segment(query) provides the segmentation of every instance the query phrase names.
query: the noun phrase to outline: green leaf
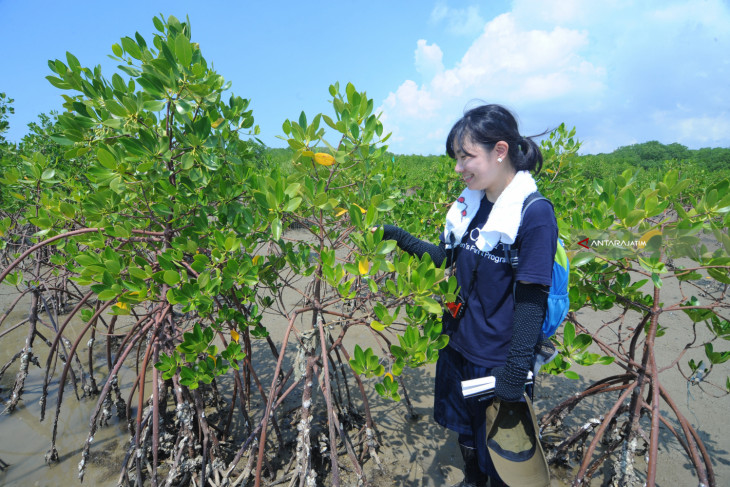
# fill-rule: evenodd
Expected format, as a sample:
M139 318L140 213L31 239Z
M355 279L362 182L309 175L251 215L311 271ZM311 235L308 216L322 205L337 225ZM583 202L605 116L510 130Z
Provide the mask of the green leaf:
M585 350L593 341L590 335L584 334L578 334L572 342L572 347L577 350Z
M108 109L110 113L119 117L126 118L129 114L126 108L125 108L114 100L110 98L104 101L104 106Z
M173 286L179 283L181 279L179 273L175 271L171 270L168 270L164 272L163 277L164 282L170 286Z
M182 34L178 34L175 40L175 52L181 64L185 67L189 66L192 60L192 47L190 42L186 36Z
M663 282L660 276L656 273L652 273L651 278L653 283L655 287L661 289L662 287Z
M130 76L135 77L137 77L141 75L141 71L131 66L125 65L119 65L118 68Z
M571 267L575 268L580 267L588 262L595 260L595 255L591 252L580 252L575 255L571 262Z
M289 212L293 212L294 211L300 206L302 202L302 198L300 197L296 197L291 199L290 199L285 206L283 211Z
M565 346L571 346L575 338L575 328L572 322L567 322L564 327L563 337Z
M139 47L135 41L129 37L125 37L121 39L122 46L127 53L134 58L138 60L142 60L142 56L141 51Z
M629 211L627 204L625 199L621 198L617 198L614 203L613 207L617 218L623 220L627 218Z
M157 17L153 17L153 23L155 27L159 32L163 32L164 34L165 28L163 22Z
M71 85L64 81L56 77L52 76L46 76L46 78L53 86L57 88L66 90L71 89Z
M101 301L108 301L115 298L116 297L118 293L111 289L106 289L102 291L97 295L97 299Z
M98 159L102 166L108 169L115 170L117 166L116 159L113 154L101 147L98 147L96 154Z
M705 351L708 358L712 364L720 364L726 362L730 357L730 351L720 352L714 352L712 343L705 343Z
M645 218L646 214L645 210L641 209L636 209L630 211L626 217L625 222L628 227L632 227L638 224L641 220Z
M278 241L281 237L282 231L282 224L281 219L277 217L272 221L271 225L272 237L273 239Z
M719 282L723 284L730 284L730 276L727 269L715 268L708 268L707 271L710 276Z
M75 215L75 208L70 204L66 202L60 202L59 207L60 210L66 218L73 218Z
M432 298L428 297L424 297L417 301L417 303L424 307L429 313L437 314L441 314L442 310L441 305Z

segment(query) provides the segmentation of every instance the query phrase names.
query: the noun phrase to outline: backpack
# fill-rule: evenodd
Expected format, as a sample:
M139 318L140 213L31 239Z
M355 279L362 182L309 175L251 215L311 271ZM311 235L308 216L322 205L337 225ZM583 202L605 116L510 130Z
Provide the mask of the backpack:
M546 314L542 327L542 332L546 338L551 337L563 322L568 312L570 303L568 294L569 272L569 261L562 241L559 237L552 269L552 280L549 292ZM529 206L536 201L545 200L552 205L551 201L536 191L527 196L523 204L520 220L520 225ZM506 255L515 273L518 265L519 248L513 248L508 244L503 244Z

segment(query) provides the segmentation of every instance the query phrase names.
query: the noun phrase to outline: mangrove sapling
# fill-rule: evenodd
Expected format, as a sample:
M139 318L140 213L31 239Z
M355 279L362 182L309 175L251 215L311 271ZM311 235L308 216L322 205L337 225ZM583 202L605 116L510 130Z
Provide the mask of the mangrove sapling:
M613 360L624 372L594 383L582 392L563 401L540 419L543 429L557 428L578 403L588 398L608 395L610 405L597 422L592 419L549 449L551 461L564 461L571 449L578 449L580 465L573 481L576 486L590 479L605 461L613 462L613 480L620 485L655 485L660 425L668 429L685 451L701 485L716 485L710 456L697 431L687 420L664 386L659 374L676 367L689 382L692 377L682 371L679 361L692 349L704 349L705 357L701 362L689 361L690 370L696 371L704 362L716 367L728 360L730 352L715 352L712 343L728 336L730 300L727 293L730 243L727 232L730 204L727 180L715 182L699 194L675 171L669 171L662 180L643 188L636 188L636 175L628 169L614 181L595 180L592 187L563 184L554 201L571 227L569 240L578 242L584 238L615 241L639 240L638 246L617 246L573 255L571 275L571 311L590 306L595 310L616 311L616 318L593 330L577 314L571 313L558 344L560 356L546 367L548 371L575 375L569 369L573 361L582 365ZM688 343L668 364L657 363L656 347L669 326L687 329ZM698 285L707 276L722 284L710 295ZM715 237L714 248L709 251L697 235L703 231ZM730 388L711 383L704 375L701 382L725 396ZM637 472L634 458L646 454L647 472ZM666 289L673 280L679 290L679 297L672 301ZM681 311L689 318L689 325L668 316ZM602 338L602 329L612 325L614 340ZM564 178L581 168L567 164L562 169ZM696 328L705 324L710 337L701 339ZM594 343L607 360L587 350ZM673 427L669 421L672 416L680 428ZM602 453L596 453L602 441ZM550 183L559 184L559 177ZM705 296L702 303L697 296Z
M379 466L377 434L362 376L386 378L375 390L384 397L399 398L397 377L405 367L433 362L447 339L440 336L440 308L432 295L455 293L455 284L430 262L403 256L389 260L395 245L368 231L380 214L394 208L382 129L371 99L348 84L343 95L336 84L330 87L335 115L286 121L283 128L292 149L293 170L286 174L278 169L261 171L252 163L256 145L242 138L256 133L247 100L232 95L226 103L221 98L230 86L204 61L198 44L191 42L190 24L173 18L153 20L158 32L150 45L138 34L111 47L125 76L102 77L100 69L87 69L71 54L50 63L52 85L69 92L53 140L64 144L72 169L84 177L52 179L57 171L38 159L26 167L36 184L30 187L18 170L5 177L8 187L35 191L43 204L16 222L18 229L27 223L36 226L28 246L0 274L0 278L28 293L19 270L30 260L54 271L33 273L34 287L56 292L57 310L68 311L62 323L54 316L42 392L42 418L50 385L58 383L49 461L57 460L57 425L66 387L85 379L88 394L100 387L79 465L79 478L84 478L96 430L113 422L112 408L129 423L130 443L120 474L120 484L216 483L292 479L305 483L329 475L333 485L341 484L341 454L348 458L358 479L367 483L363 462L372 457ZM345 335L358 326L386 344L382 358L357 346L352 356L345 348ZM292 402L299 391L299 455L278 409L286 401ZM310 236L304 240L284 236L288 222L299 222ZM323 140L322 119L336 131L340 140L332 145ZM292 460L283 462L271 455L270 430L274 433L278 452ZM386 304L406 305L403 324ZM302 351L301 376L288 359ZM82 344L87 344L86 365L79 367ZM353 398L359 398L365 413L361 420ZM401 346L391 345L385 334L393 332ZM105 337L105 350L94 349L98 337ZM295 293L301 299L292 306L285 293ZM219 387L220 381L233 381L232 391ZM132 373L131 383L122 383L122 372ZM264 404L258 409L252 396L259 394ZM83 322L73 334L70 322ZM56 376L56 360L64 365ZM277 330L276 319L287 324ZM315 461L323 453L327 463Z

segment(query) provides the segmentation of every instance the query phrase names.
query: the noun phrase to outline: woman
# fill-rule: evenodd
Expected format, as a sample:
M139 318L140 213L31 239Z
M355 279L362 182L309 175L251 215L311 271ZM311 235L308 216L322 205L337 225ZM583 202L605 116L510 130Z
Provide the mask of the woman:
M420 256L428 252L436 265L455 266L464 309L460 318L454 320L447 312L444 317L444 333L450 334L450 343L440 354L436 370L434 417L439 424L456 432L465 464L464 486L486 486L488 479L492 487L504 485L495 470L486 447L485 412L489 402L463 398L460 381L492 375L496 378L495 395L503 401L522 401L527 374L532 368L545 314L558 232L552 205L546 200L539 200L530 205L520 223L522 207L525 198L537 189L529 171L539 172L542 165L542 155L536 142L520 135L515 117L504 107L497 105L483 105L466 112L450 131L446 143L447 154L456 161L455 169L467 187L448 212L444 231L439 246L417 239L398 227L384 225L384 238L396 240L404 251ZM505 254L504 244L515 244L519 244L519 264L515 272Z

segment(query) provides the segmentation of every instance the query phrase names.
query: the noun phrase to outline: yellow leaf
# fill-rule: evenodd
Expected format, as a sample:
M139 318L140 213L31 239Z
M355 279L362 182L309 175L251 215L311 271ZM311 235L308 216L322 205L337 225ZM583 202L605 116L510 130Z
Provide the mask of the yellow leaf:
M119 302L118 302L114 305L121 309L126 310L130 309L129 308L127 303Z
M318 154L314 154L314 161L318 164L326 166L330 166L334 164L335 160L333 156L329 154L325 153L316 153Z
M546 168L546 172L551 173L549 174L553 174L556 172L553 170L548 168L547 170Z
M215 129L219 127L224 121L224 118L220 117L222 118L219 118L214 122L211 124L211 127Z
M232 340L238 343L239 341L240 336L238 332L235 330L231 330L231 336Z
M258 262L263 258L259 255L253 257L252 261L255 266L256 264L257 266Z
M387 327L381 323L375 320L371 323L370 327L377 331L382 331Z
M334 209L337 210L337 214L336 212L335 216L338 217L346 213L347 213L348 210L341 208L340 209L339 207Z
M660 229L656 228L654 229L649 231L644 234L639 240L640 243L644 246L646 246L651 238L657 235L661 235L661 233Z
M394 379L393 375L389 372L385 374L384 377L388 377L392 380L390 381L394 380Z
M211 354L208 354L208 355L212 360L213 358L214 364L217 364L217 358Z
M361 213L365 214L366 212L366 210L359 206L360 205L354 204L356 206L360 209Z
M361 259L359 262L359 271L361 275L366 275L368 272L370 268L370 264L368 260L369 259Z

